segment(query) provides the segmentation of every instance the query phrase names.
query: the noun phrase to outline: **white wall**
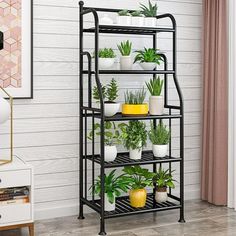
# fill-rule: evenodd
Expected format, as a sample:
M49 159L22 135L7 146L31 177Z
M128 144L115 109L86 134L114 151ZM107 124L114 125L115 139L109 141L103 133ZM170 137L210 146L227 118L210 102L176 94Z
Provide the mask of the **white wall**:
M33 100L23 100L15 102L15 153L33 164L35 168L35 180L36 188L35 192L36 212L36 218L45 218L57 216L77 214L78 204L78 91L78 14L77 0L34 0L34 92L35 96ZM179 81L184 93L185 103L186 124L185 131L185 153L186 199L199 198L200 168L200 139L201 85L201 54L200 49L201 27L201 0L157 0L160 13L169 12L176 16L178 27L178 59ZM97 1L86 0L87 5L95 6L134 8L138 7L138 2L147 2L134 0L119 1L101 0ZM122 91L128 87L141 87L146 77L127 83L124 76L120 76L118 81ZM158 47L168 53L170 43L165 34L158 42ZM149 41L145 38L134 39L134 37L129 37L137 47L144 45L148 46ZM115 47L114 35L111 40L103 40L102 45ZM92 48L91 37L88 37L88 48ZM172 100L176 100L173 95Z

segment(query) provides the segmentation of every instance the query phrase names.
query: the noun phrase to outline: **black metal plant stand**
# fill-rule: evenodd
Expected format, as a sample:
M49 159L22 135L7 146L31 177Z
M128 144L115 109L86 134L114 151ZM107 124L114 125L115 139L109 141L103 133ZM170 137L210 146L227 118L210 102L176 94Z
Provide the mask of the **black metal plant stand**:
M156 28L127 26L107 25L99 25L98 12L117 12L122 9L116 9L94 8L84 7L84 1L79 1L80 11L79 17L80 27L80 41L79 45L80 51L80 79L80 141L80 208L79 219L84 219L84 214L83 209L85 204L100 214L100 235L105 235L105 219L142 213L161 211L176 209L180 209L180 217L179 222L185 222L184 217L184 111L182 94L177 80L176 69L176 22L174 17L170 14L165 14L155 17L158 19L166 18L171 20L172 24L172 28ZM170 189L168 195L170 200L164 203L156 203L154 197L154 192L148 195L146 207L142 208L134 208L130 206L128 197L121 197L116 199L116 210L111 212L104 211L104 179L105 169L110 168L115 168L134 165L153 165L153 172L157 171L157 165L162 165L162 163L169 163L170 172L174 162L178 162L180 167L180 192L179 196L175 196ZM169 155L164 158L155 158L151 151L144 151L141 160L130 160L128 153L120 153L114 162L104 162L104 121L111 121L146 120L153 120L155 126L158 120L164 120L168 120L170 132L172 125L172 119L179 120L180 146L179 157L172 156L172 146L170 138L169 151ZM104 104L99 76L101 74L151 74L154 76L158 73L164 75L164 107L169 110L168 114L159 116L131 117L125 117L120 114L110 117L104 117ZM130 70L126 71L118 70L99 70L98 60L99 38L99 33L112 34L126 34L149 35L153 40L153 48L156 49L157 34L162 32L169 32L173 38L173 65L171 70L168 69L167 57L161 53L164 63L164 70L155 70L151 71L139 70ZM101 181L101 196L98 200L94 195L88 196L88 177L92 179L90 182L93 186L95 179L95 171L97 166L99 166ZM90 144L87 139L89 125L94 126L95 120L100 122L101 128L101 133L99 146L100 148L99 154L95 154L96 143L94 136ZM94 34L95 40L94 61L95 59L95 68L93 71L91 64L92 57L90 53L84 50L84 33L90 33ZM168 78L172 76L179 99L179 105L170 105L168 98ZM92 87L93 81L96 85L100 95L100 108L93 107L92 102ZM88 14L92 14L94 19L95 26L90 28L84 28L84 16ZM84 57L87 57L88 64L88 68L86 71L83 65L84 61ZM88 85L87 87L88 93L86 97L84 93L84 86L85 80Z

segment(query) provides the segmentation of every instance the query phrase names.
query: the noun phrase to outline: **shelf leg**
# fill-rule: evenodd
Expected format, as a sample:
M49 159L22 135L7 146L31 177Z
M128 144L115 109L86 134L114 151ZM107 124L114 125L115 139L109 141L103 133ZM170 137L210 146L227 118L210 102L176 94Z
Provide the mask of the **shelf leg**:
M105 228L105 221L103 217L101 217L100 222L100 230L99 235L106 235Z
M80 202L80 209L78 219L81 220L85 219L83 212L84 214L83 209L83 204L84 203Z

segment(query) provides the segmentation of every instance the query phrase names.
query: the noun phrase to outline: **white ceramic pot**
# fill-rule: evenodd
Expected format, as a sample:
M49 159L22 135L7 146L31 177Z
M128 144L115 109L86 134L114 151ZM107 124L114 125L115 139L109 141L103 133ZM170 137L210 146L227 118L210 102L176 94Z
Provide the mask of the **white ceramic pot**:
M139 27L143 27L144 25L144 17L131 17L133 27L134 26Z
M137 160L141 159L142 155L142 148L138 149L130 149L129 152L130 159Z
M120 59L120 69L123 70L132 70L133 62L132 57L130 56L121 56Z
M114 65L115 59L116 58L99 58L99 69L106 69L110 68Z
M149 101L149 111L150 115L163 115L164 111L164 100L163 96L150 96Z
M5 123L9 118L11 111L11 109L10 105L7 100L3 98L0 95L0 124Z
M157 64L152 62L143 62L141 64L140 62L140 66L144 69L142 70L154 70L156 68Z
M103 16L99 21L100 24L103 25L109 25L113 24L113 20L107 15L109 14L104 14Z
M125 25L123 26L131 25L131 16L118 16L117 19L117 24L120 25Z
M152 145L152 148L154 156L157 157L161 158L166 156L168 152L168 145Z
M114 203L110 203L108 199L107 194L105 194L105 200L104 198L105 207L105 211L114 211L115 209L115 200Z
M110 162L114 161L117 156L117 147L115 145L111 146L106 145L104 148L105 160L106 162Z
M144 20L144 25L148 27L156 27L157 25L157 19L154 17L145 17Z
M105 116L107 117L111 117L113 116L118 112L119 112L120 107L120 103L104 103Z
M166 188L164 192L164 190L161 191L157 189L155 193L155 199L157 203L167 202L166 201L168 200L168 196Z

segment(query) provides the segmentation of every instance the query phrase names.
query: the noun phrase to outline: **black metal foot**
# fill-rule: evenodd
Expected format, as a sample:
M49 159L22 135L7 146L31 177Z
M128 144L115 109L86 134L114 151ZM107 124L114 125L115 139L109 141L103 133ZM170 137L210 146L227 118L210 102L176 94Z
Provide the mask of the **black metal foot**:
M185 219L181 219L177 222L181 223L185 223L186 222Z
M86 218L82 215L77 218L80 220L82 220Z
M106 232L100 232L99 235L106 235Z

